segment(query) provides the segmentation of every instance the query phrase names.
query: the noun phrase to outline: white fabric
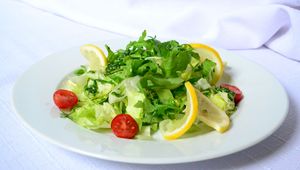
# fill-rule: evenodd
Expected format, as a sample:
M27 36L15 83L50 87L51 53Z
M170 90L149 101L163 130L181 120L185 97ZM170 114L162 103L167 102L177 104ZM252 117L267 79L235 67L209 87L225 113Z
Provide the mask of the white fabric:
M198 1L170 0L163 1L157 0L149 1L127 0L120 1L118 0L63 0L46 0L42 1L38 0L23 0L37 7L73 20L77 22L127 35L136 36L146 29L153 35L155 34L164 38L177 38L197 42L204 42L213 44L228 49L248 49L261 47L263 45L289 58L293 59L300 60L300 11L296 9L300 7L300 0L254 0L250 1L232 0L225 1L221 0L213 0L209 1L203 0Z
M121 37L107 31L91 28L36 9L20 2L9 0L2 0L0 3L0 41L0 170L34 170L38 169L45 170L59 170L63 169L82 170L87 170L104 169L111 170L115 169L130 170L142 170L155 169L159 170L172 169L176 170L183 169L189 170L208 169L240 169L247 170L249 169L296 170L300 169L300 128L299 124L300 118L300 90L299 86L300 82L300 63L287 59L276 53L264 48L253 50L249 50L233 51L234 54L241 57L245 57L260 64L275 75L280 81L286 89L289 95L290 103L289 113L287 118L278 130L264 141L250 148L235 154L211 160L199 162L174 165L156 165L158 166L128 164L105 161L84 156L59 148L49 143L32 133L29 129L25 128L19 119L17 118L10 101L13 85L16 79L27 69L33 64L44 57L52 53L72 47L99 40L103 40ZM24 87L25 90L31 87ZM27 100L31 100L30 95Z

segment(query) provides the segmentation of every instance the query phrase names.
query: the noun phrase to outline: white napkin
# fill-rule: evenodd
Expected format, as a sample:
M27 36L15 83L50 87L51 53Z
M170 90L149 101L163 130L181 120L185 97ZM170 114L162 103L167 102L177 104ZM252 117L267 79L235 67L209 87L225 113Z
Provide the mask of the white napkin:
M291 59L300 60L300 13L299 9L300 5L300 0L254 0L250 1L234 0L223 1L219 0L212 0L208 2L203 0L198 1L168 0L163 1L155 0L150 1L134 0L125 0L121 1L115 0L108 1L102 0L46 0L42 1L38 0L22 0L36 7L83 24L122 34L133 36L138 36L145 28L150 35L156 35L160 38L177 39L181 39L194 42L201 42L208 43L228 49L244 49L257 48L264 45L273 50Z

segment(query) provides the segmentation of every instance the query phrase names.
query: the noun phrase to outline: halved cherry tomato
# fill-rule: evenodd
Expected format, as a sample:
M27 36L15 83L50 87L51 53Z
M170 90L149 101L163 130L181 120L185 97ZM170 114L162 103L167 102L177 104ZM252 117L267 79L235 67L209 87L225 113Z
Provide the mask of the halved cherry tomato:
M54 102L59 109L71 109L78 103L78 99L76 95L76 94L71 91L62 89L59 89L54 93L53 98Z
M235 97L234 100L237 105L243 98L243 95L241 91L238 87L228 84L224 84L226 83L219 85L224 88L226 88L231 91L235 93Z
M118 137L122 138L126 138L130 139L134 137L138 132L138 125L136 121L128 114L119 114L112 120L111 125L112 130L114 134Z

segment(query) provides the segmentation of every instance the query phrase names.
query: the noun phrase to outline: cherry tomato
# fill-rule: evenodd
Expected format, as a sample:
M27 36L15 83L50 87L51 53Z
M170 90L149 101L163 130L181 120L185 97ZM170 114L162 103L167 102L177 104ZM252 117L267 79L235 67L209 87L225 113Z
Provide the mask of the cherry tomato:
M128 114L119 114L112 120L111 125L112 130L114 134L118 137L122 138L126 138L130 139L134 137L138 132L138 125L136 121Z
M238 87L228 84L221 84L221 87L226 88L231 91L235 93L235 97L234 100L237 105L243 98L243 95L241 91Z
M76 95L76 94L71 91L67 90L59 89L54 93L53 98L54 102L59 109L71 109L78 103L78 99Z

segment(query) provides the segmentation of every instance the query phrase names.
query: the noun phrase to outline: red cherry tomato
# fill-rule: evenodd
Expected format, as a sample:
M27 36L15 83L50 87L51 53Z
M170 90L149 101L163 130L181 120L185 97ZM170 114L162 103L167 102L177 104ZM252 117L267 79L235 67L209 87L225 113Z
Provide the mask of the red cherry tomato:
M243 98L243 95L241 91L238 87L228 84L221 84L221 87L226 88L231 91L235 93L235 97L234 100L237 105Z
M112 130L114 134L118 137L122 138L126 138L130 139L134 137L138 132L138 125L136 121L128 114L119 114L112 120L111 125Z
M54 102L59 109L71 109L78 103L78 99L76 95L76 94L71 91L67 90L59 89L54 93L53 98Z

